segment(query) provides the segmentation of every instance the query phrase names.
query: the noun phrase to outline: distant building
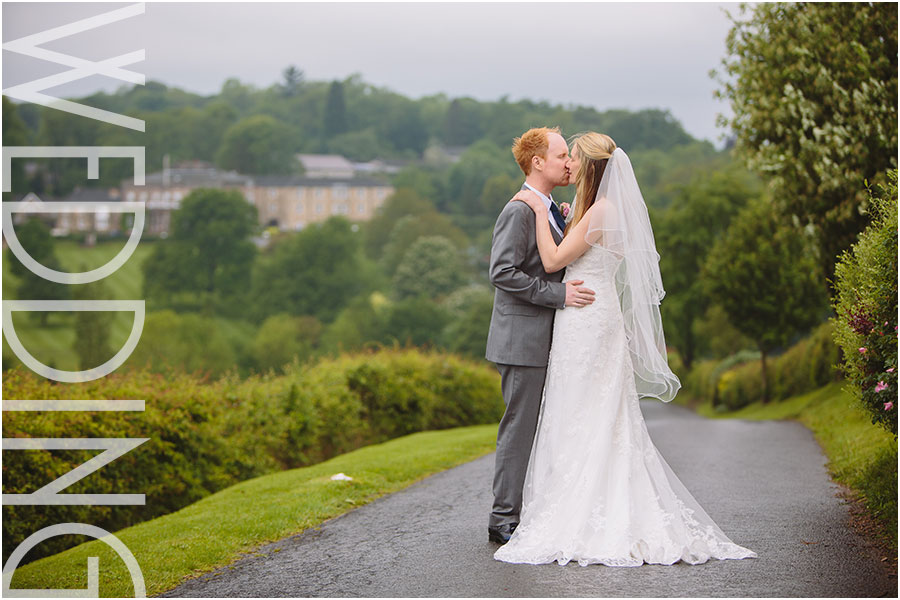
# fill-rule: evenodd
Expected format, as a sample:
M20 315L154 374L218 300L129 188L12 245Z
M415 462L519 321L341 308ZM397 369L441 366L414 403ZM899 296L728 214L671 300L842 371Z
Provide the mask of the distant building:
M370 220L374 215L376 210L393 191L393 186L370 177L354 177L351 163L340 157L341 161L312 161L313 166L330 172L331 176L293 175L243 175L219 170L207 164L194 163L187 167L182 164L162 172L146 175L144 186L135 186L130 180L123 183L122 198L127 201L143 201L147 203L146 236L166 237L171 230L171 213L180 206L181 200L194 189L201 188L235 189L241 192L245 199L257 208L260 225L267 227L273 226L283 230L299 230L311 223L323 221L336 214L355 221ZM347 173L339 167L345 163L350 166L350 177L337 177L337 173Z
M305 176L311 178L323 178L348 179L353 177L355 173L354 165L348 160L342 156L336 155L298 154L297 159L302 164Z
M312 223L321 222L337 214L354 221L368 221L394 190L391 185L370 176L354 176L353 164L341 157L306 155L330 160L314 160L310 163L321 175L268 175L254 176L219 170L207 163L194 161L146 175L144 186L136 186L131 179L123 181L121 189L106 190L93 188L78 189L61 201L114 201L145 202L146 217L143 235L150 237L166 237L171 233L172 214L191 191L200 188L231 189L238 191L246 200L257 208L260 225L287 231L297 231ZM54 235L61 236L77 233L101 234L129 233L134 215L100 210L95 212L55 213L40 215L51 228ZM32 192L20 200L28 202L41 202L42 198ZM15 216L15 223L23 222L29 216L21 214Z
M374 179L357 177L350 179L314 178L307 176L272 176L255 176L253 189L248 191L250 199L257 208L260 223L265 226L273 226L283 230L299 230L311 223L323 221L334 215L340 215L354 221L364 221L372 218L376 210L394 190L390 185Z
M94 211L35 213L19 212L15 213L13 220L15 224L20 224L31 218L36 216L46 223L51 229L51 234L57 237L83 233L107 235L117 233L122 229L121 218L121 213L113 213L103 209ZM17 201L28 203L53 202L114 202L120 200L120 193L119 189L77 188L70 195L64 198L58 198L47 196L43 199L32 191Z
M131 179L122 183L122 197L125 201L146 203L146 219L144 233L149 236L166 237L171 230L171 213L180 206L181 200L195 188L214 188L237 189L250 201L251 199L245 191L253 185L252 177L238 174L232 171L221 171L206 163L195 161L185 166L181 165L145 176L145 186L136 186Z

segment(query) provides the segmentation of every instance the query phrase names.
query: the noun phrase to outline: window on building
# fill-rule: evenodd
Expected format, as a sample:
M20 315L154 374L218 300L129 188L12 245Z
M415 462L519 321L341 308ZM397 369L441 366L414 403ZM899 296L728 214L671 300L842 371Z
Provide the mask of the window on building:
M333 185L332 188L332 193L334 198L341 199L346 199L348 196L348 187L345 185Z
M363 202L359 202L357 205L357 212L361 214L366 212L366 204Z

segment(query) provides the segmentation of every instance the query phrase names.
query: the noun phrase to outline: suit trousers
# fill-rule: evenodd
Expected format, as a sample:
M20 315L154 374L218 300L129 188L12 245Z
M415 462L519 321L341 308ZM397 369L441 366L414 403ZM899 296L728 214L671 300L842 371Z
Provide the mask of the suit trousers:
M488 525L495 526L510 523L518 523L522 502L524 481L536 431L547 367L533 367L514 365L496 364L501 376L501 386L506 409L500 423L498 432L493 485L494 502Z

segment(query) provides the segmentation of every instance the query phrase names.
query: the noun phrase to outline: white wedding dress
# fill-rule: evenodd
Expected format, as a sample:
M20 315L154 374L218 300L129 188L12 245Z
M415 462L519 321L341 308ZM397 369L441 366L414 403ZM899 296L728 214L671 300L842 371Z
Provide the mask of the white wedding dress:
M540 418L525 482L520 523L509 542L498 549L493 557L504 562L537 564L576 561L581 565L636 566L643 564L703 563L710 559L737 559L756 557L755 553L732 542L715 524L675 476L651 441L639 405L621 310L613 276L619 260L602 248L592 247L567 268L566 280L582 279L596 294L593 305L557 311Z

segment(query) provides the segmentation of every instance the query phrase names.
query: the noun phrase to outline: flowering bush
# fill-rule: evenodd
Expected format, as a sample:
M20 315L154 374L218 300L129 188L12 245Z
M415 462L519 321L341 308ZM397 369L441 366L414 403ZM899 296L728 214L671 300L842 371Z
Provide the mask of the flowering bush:
M858 243L842 255L836 267L836 293L833 303L835 314L835 339L844 352L844 371L853 389L872 416L872 422L880 424L897 435L897 320L898 300L897 277L898 222L897 201L897 170L887 171L887 184L870 190L870 210L873 217L871 224L861 235Z

